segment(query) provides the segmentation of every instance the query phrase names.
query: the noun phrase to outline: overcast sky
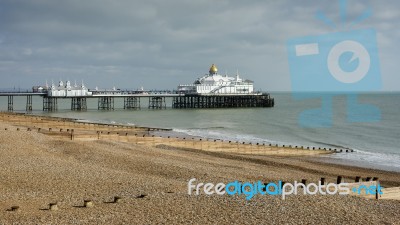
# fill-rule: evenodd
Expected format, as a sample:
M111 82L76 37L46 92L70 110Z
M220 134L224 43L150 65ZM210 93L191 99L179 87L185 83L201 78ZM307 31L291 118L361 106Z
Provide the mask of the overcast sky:
M128 0L124 1L76 0L65 1L43 0L0 0L0 88L18 87L25 88L50 81L71 80L84 81L89 88L109 88L114 87L135 89L142 86L146 89L174 89L179 84L191 83L198 77L206 73L212 63L217 64L220 73L236 74L236 69L244 77L255 81L256 89L267 91L288 91L291 87L286 44L288 39L312 35L319 35L339 31L316 19L316 11L322 11L335 23L340 24L339 7L338 1L328 0L273 0L248 1L240 0L150 0L142 1ZM383 90L400 90L400 65L398 55L400 51L400 2L395 0L370 1L362 0L348 0L348 13L347 18L350 23L370 7L373 15L353 28L373 28L377 31Z

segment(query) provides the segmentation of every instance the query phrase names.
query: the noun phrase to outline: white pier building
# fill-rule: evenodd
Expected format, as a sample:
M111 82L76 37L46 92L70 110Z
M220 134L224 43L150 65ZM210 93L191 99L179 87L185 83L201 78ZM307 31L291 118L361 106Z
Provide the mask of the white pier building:
M241 94L239 95L248 94L253 94L254 90L253 85L253 81L249 80L243 80L237 73L236 77L230 77L226 75L225 76L218 74L218 70L215 64L212 64L209 70L209 74L207 74L202 77L197 79L193 84L179 85L178 88L178 92L182 94L206 94L204 95L211 94Z
M92 92L89 92L88 88L82 83L81 86L76 85L72 86L71 85L70 81L67 81L65 85L64 85L63 81L60 81L58 86L53 85L52 83L51 87L47 87L47 92L49 97L79 97L92 96Z

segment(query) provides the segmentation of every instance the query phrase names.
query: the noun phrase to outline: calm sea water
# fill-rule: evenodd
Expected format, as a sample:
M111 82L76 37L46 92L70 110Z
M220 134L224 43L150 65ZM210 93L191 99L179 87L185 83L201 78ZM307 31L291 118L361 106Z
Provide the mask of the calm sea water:
M333 158L339 163L353 164L387 170L400 171L400 150L399 146L400 132L400 93L370 94L359 95L360 102L375 105L381 110L381 121L371 123L349 123L346 119L346 96L339 96L334 98L333 106L334 110L333 126L329 128L305 128L298 125L298 114L304 110L319 107L321 103L320 99L296 100L290 93L273 93L272 95L275 99L275 108L221 109L193 109L177 110L173 109L159 110L150 110L146 109L148 98L142 98L142 110L123 110L123 104L122 99L115 101L115 111L97 111L97 99L88 99L88 112L70 112L70 99L59 99L59 110L55 113L45 113L51 116L67 117L93 121L128 124L154 127L171 128L176 132L208 138L216 138L265 143L301 145L305 146L351 148L357 151L353 153L335 154L327 157ZM24 112L26 98L22 97L14 97L14 110ZM34 114L41 114L42 101L41 97L34 97ZM0 97L0 110L5 111L7 107L7 97ZM167 99L167 105L170 105L171 99Z

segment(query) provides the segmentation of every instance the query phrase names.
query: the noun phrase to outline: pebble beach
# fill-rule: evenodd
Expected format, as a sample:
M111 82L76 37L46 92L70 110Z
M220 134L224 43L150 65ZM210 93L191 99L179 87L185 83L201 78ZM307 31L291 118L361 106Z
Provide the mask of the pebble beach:
M213 151L209 144L207 150L191 149L191 144L174 143L165 137L150 141L136 137L129 142L129 138L101 138L97 136L114 132L121 136L122 132L139 134L146 133L146 128L102 128L87 124L71 125L71 121L55 122L51 119L41 118L41 124L32 122L32 116L7 114L2 114L0 121L0 224L319 224L323 223L330 224L400 224L400 200L391 199L370 199L353 196L291 195L284 200L276 196L256 196L250 200L246 200L245 196L188 195L188 182L192 177L202 182L256 181L261 180L266 182L281 180L288 182L305 179L309 182L318 182L322 176L329 182L334 182L339 175L349 182L357 176L366 177L378 177L382 187L400 187L400 173L333 164L318 161L318 155L326 153L315 151L311 154L307 150L273 149L272 154L241 154L230 151ZM74 138L49 132L49 126L60 133L74 129L75 134Z

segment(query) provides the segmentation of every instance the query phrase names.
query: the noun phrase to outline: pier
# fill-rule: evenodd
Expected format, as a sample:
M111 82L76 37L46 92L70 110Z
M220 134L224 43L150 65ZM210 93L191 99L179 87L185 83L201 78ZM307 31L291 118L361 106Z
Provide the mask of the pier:
M0 92L0 97L8 97L8 111L14 111L14 97L22 96L26 98L26 112L32 111L33 107L32 96L39 96L43 98L42 110L51 112L58 110L58 100L63 99L70 99L71 103L70 109L74 111L83 111L88 109L87 104L87 99L91 99L96 98L98 102L97 107L98 110L115 110L115 99L119 98L123 100L123 105L119 107L128 110L141 110L141 102L148 102L147 108L152 109L167 109L166 98L172 98L172 103L171 107L175 109L208 108L234 108L257 107L274 107L274 100L269 94L265 93L239 94L183 94L176 91L128 91L117 91L113 90L107 91L95 91L90 91L90 95L57 96L51 95L46 92ZM148 101L142 101L143 98L148 99Z
M79 86L77 83L73 84L69 81L64 82L60 80L57 86L52 81L52 85L48 85L47 80L45 86L33 86L32 91L20 92L0 92L0 96L8 96L8 111L14 111L14 96L26 96L26 111L32 111L33 105L32 96L41 96L43 99L43 111L58 111L58 99L71 99L71 105L70 109L76 111L83 111L88 109L87 102L89 98L97 98L97 110L115 110L115 99L119 98L123 98L123 109L136 110L141 109L141 98L148 98L148 103L147 107L150 109L167 109L166 98L172 98L172 102L171 107L175 109L228 108L270 107L274 107L275 103L268 93L258 92L254 91L253 81L240 77L238 71L235 76L231 76L218 74L218 69L216 65L212 64L208 73L197 79L191 84L179 84L177 91L165 90L153 90L149 91L143 90L122 90L114 88L110 90L104 89L100 91L97 87L93 90L86 87L83 82Z

